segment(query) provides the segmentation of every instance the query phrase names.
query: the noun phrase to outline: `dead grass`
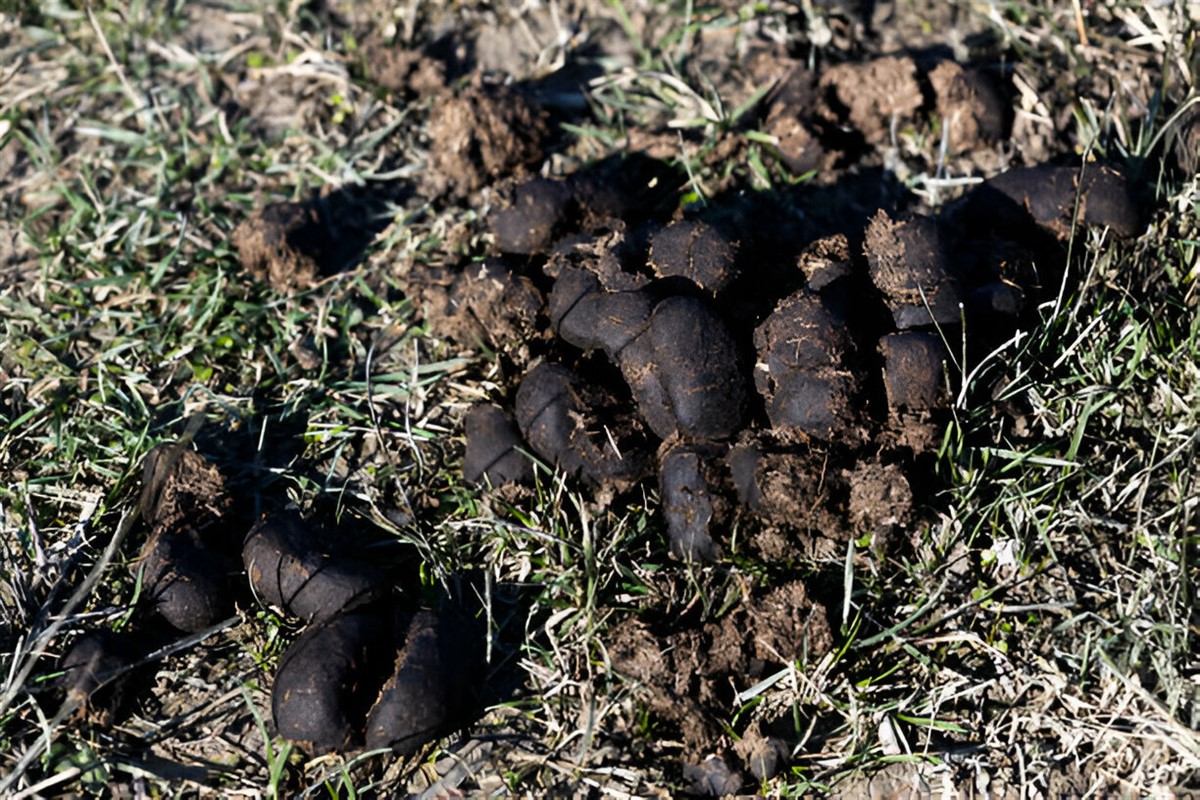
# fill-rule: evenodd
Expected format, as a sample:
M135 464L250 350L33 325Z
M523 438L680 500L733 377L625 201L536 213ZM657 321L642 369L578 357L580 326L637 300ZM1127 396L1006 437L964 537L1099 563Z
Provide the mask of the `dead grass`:
M679 788L679 742L645 711L640 688L614 672L602 640L607 626L652 607L672 614L697 604L715 612L768 565L692 568L666 560L652 497L619 513L594 506L572 485L544 472L533 500L515 505L458 486L456 422L463 409L503 382L492 361L455 351L416 325L395 273L478 249L480 210L436 212L390 197L389 225L355 266L293 296L277 296L241 274L227 236L262 201L392 183L413 175L424 157L423 106L357 81L355 45L304 4L261 4L240 12L205 5L84 10L53 3L0 19L0 238L0 745L4 790L18 796L105 791L284 796L385 794L461 785L482 794L664 795ZM1161 210L1144 236L1126 244L1081 230L1064 292L1040 310L1041 321L970 371L938 466L947 488L909 550L880 560L862 549L812 569L845 585L838 650L737 690L728 727L784 716L794 721L793 767L762 787L770 795L863 791L864 776L998 796L1104 793L1157 796L1199 781L1196 626L1200 326L1195 312L1200 220L1198 183L1161 181ZM270 735L265 681L292 629L252 608L241 622L156 656L157 688L116 728L60 712L47 685L57 653L81 629L129 624L135 603L137 467L152 445L192 430L245 485L370 522L421 554L428 588L476 570L497 637L494 668L520 676L524 688L469 732L409 762L378 755L307 760ZM981 3L976 10L1016 54L1017 133L1034 147L1064 111L1075 118L1080 149L1158 173L1166 112L1192 89L1192 4L1100 3L1080 29L1075 3ZM700 16L693 4L657 14L644 3L559 3L564 41L631 31L636 67L594 84L597 124L577 147L580 154L631 141L641 122L670 129L653 144L682 155L698 202L723 183L788 180L763 163L769 142L752 140L718 171L705 159L755 97L729 104L701 72L684 70L699 26L742 23L826 48L847 34L836 15L816 11L801 21L776 2ZM401 39L411 39L432 14L489 15L469 2L438 12L410 2L386 9ZM1095 74L1097 88L1068 109L1057 108L1062 70ZM533 61L545 70L561 46L529 13ZM942 180L934 142L910 165L912 182ZM1146 88L1158 63L1171 64L1171 83L1158 95ZM498 18L519 27L527 13L512 8ZM664 53L649 45L673 29Z

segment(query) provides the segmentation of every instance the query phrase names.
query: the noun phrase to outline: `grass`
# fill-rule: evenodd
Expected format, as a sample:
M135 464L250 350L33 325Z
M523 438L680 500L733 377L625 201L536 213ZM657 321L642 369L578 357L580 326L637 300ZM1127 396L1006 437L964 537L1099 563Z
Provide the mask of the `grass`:
M7 793L97 793L114 781L160 793L259 791L275 796L384 795L454 774L481 793L603 792L632 796L680 787L678 734L646 710L645 689L614 671L604 633L634 615L728 612L745 586L768 580L771 565L684 566L666 557L653 488L629 508L600 508L578 487L543 469L533 496L512 500L459 485L457 418L469 403L500 391L505 380L493 358L455 350L422 326L401 290L403 270L481 251L479 210L429 208L386 193L389 224L351 267L305 290L283 295L243 274L228 237L239 221L265 202L357 187L383 189L418 172L426 106L358 80L345 43L313 9L262 3L228 14L177 5L81 8L56 2L0 15L0 78L0 330L0 741ZM910 545L879 555L858 544L832 562L801 565L807 576L847 587L843 606L830 609L837 648L735 688L725 724L732 742L760 720L790 720L791 767L761 788L782 796L863 788L860 779L891 775L989 792L1158 794L1199 780L1196 630L1200 323L1195 313L1200 187L1165 173L1149 230L1132 242L1079 230L1064 290L1038 310L1037 323L968 371L936 468L944 488ZM188 434L214 456L257 509L284 496L305 510L358 520L419 554L427 593L473 570L495 630L494 670L518 675L525 690L490 709L465 747L459 739L405 762L379 754L308 760L269 733L265 687L293 628L254 607L239 622L155 658L158 686L116 727L66 712L47 686L56 656L77 632L136 621L139 464L155 443ZM1069 72L1084 76L1074 116L1078 147L1157 172L1194 45L1179 9L1102 3L1081 47L1072 2L989 3L981 20L1016 54L1018 125L1036 134ZM778 2L717 11L686 3L649 18L671 31L657 52L637 3L595 3L631 39L636 66L594 86L594 121L579 127L579 152L600 152L651 129L687 169L695 203L734 183L763 189L796 181L771 157L772 140L752 127L760 85L733 102L692 56L703 31L757 25L802 42L808 28L844 33L834 14L791 22ZM945 178L936 135L914 129L896 143L912 186ZM267 113L252 81L295 99L291 124ZM1116 47L1139 72L1113 92L1099 91ZM1161 53L1179 68L1157 93L1141 91ZM429 19L397 19L397 30L421 30ZM440 13L478 13L473 3Z

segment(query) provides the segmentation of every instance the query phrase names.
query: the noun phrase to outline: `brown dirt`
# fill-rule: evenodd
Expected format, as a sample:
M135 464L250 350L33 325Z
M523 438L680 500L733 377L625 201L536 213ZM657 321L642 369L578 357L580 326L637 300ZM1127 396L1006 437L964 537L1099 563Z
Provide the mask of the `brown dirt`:
M930 72L928 78L936 97L936 107L949 153L955 154L1000 141L1004 133L1006 111L1002 98L986 76L977 71L971 71L952 61L942 61Z
M424 270L410 285L411 296L435 334L446 337L468 348L484 347L498 349L511 355L519 365L529 363L529 344L544 335L545 324L544 299L541 292L528 277L513 273L501 260L489 260L457 270Z
M652 632L646 624L631 618L608 633L605 642L615 671L635 683L651 709L677 727L684 742L686 758L699 762L706 753L732 744L721 729L719 709L729 707L731 685L745 690L782 665L799 660L816 661L834 645L825 607L811 599L802 582L786 583L759 595L746 597L741 605L721 619L696 627Z
M143 486L139 501L143 518L155 532L168 531L184 527L201 530L218 525L228 513L231 501L226 489L225 479L219 470L202 456L184 444L164 444L155 448L147 455L143 469Z
M764 442L739 444L730 451L729 461L739 498L755 522L747 532L748 546L761 558L770 563L790 563L798 560L827 558L843 550L845 540L856 532L848 522L846 505L848 488L844 475L835 466L846 457L839 450L820 447L797 450Z
M277 203L267 206L240 224L232 234L232 240L244 269L256 279L267 282L276 292L285 293L309 287L320 273L318 260L323 244L320 232L321 220L316 208L307 204Z
M823 74L819 84L822 90L830 92L835 103L831 111L838 121L848 122L872 145L887 145L895 142L897 131L915 124L917 111L922 108L924 101L917 75L916 65L910 58L888 56L862 64L842 64L832 67Z
M435 105L428 124L430 155L428 168L423 174L424 190L432 196L447 194L460 200L500 178L519 177L543 158L550 131L545 114L534 99L510 88L477 81L457 95Z

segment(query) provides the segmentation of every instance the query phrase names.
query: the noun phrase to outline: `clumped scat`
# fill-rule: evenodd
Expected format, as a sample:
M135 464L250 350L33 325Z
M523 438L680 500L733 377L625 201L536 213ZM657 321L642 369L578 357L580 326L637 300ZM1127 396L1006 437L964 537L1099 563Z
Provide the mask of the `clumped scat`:
M523 439L514 419L498 405L484 403L473 406L464 418L464 431L466 438L466 447L463 464L463 479L470 483L500 486L510 483L519 483L530 479L533 473L531 461L519 448L523 445Z
M737 247L715 227L699 220L682 220L665 226L651 237L650 265L658 277L684 277L711 295L719 295L737 276Z
M784 436L813 436L826 439L840 435L854 427L861 413L857 398L859 379L853 364L853 343L843 311L821 295L807 290L800 290L779 303L775 310L753 333L758 356L754 374L756 387L766 403L766 411L773 430Z
M1061 166L1045 164L1008 170L988 179L970 199L978 216L989 224L1004 227L1018 233L1032 222L1062 241L1069 239L1079 225L1109 228L1121 236L1130 237L1137 234L1143 222L1143 213L1133 196L1129 183L1121 173L1107 166L1098 164Z
M708 440L730 436L740 424L745 402L744 381L736 347L723 321L703 299L676 294L659 300L648 290L610 292L603 289L598 279L584 270L563 270L549 299L551 319L562 339L584 349L602 349L623 374L646 425L663 440L676 436L686 439Z
M864 246L872 280L883 296L898 329L917 328L936 324L949 325L959 323L961 298L958 280L951 267L950 251L936 219L924 216L909 216L894 220L881 209L871 220L866 229Z
M158 613L177 629L193 633L210 626L232 613L231 578L236 572L236 561L226 528L232 503L221 472L186 444L164 443L148 452L143 467L143 487L139 502L143 517L152 529L135 567L140 570L147 597L151 599Z
M309 627L284 653L272 687L272 714L279 735L319 753L345 750L361 745L363 739L362 726L369 709L385 679L393 644L390 614L373 609L338 615Z
M387 589L386 577L382 570L337 552L320 539L310 525L295 515L285 513L266 518L258 522L246 536L242 552L243 562L251 588L261 600L307 622L324 620L353 607L366 604L382 595Z
M366 721L366 745L369 749L388 748L402 755L410 754L468 721L473 715L479 700L479 679L481 634L450 609L440 612L424 609L409 617L403 617L398 624L401 645L396 655L392 671L370 711Z

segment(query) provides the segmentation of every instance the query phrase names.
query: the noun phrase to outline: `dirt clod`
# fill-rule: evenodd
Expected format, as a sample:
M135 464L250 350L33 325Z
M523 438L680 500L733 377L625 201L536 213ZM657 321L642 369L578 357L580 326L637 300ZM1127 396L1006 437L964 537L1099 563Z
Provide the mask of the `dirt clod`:
M447 271L433 272L412 283L412 290L431 328L465 346L476 347L480 345L504 351L519 361L525 361L523 346L529 339L537 338L545 303L542 294L528 277L515 273L500 260L490 259L481 263L469 265L454 273Z
M485 84L477 81L460 93L435 106L429 120L430 154L428 168L423 177L427 192L432 195L448 194L456 198L463 198L499 178L518 175L542 159L551 134L546 116L535 100L509 87Z
M728 615L698 627L676 627L672 630L654 631L636 620L628 620L609 632L606 643L615 671L638 682L640 694L650 709L678 727L684 743L685 757L699 761L718 738L717 725L703 710L717 704L730 685L748 687L782 664L803 659L813 662L821 658L834 645L825 607L810 597L802 583L790 582L748 598ZM739 788L724 788L726 794Z
M821 142L813 113L817 97L815 73L795 66L771 93L769 110L763 124L763 131L775 138L777 155L794 175L801 175L832 166L835 154L829 153Z
M310 286L321 272L320 261L329 246L316 206L306 203L275 203L269 205L242 222L233 232L232 240L244 269L255 278L266 282L278 293L287 293Z
M768 561L792 559L801 554L812 556L826 554L841 545L853 532L847 524L844 502L847 491L843 476L829 471L829 455L821 451L807 451L760 442L739 442L729 451L728 460L733 481L739 500L759 524L749 537L749 545Z
M936 96L936 110L944 130L943 134L949 153L957 153L1000 140L1004 137L1007 117L1004 101L991 81L980 71L965 68L953 61L943 61L930 71L928 78Z
M913 122L924 101L917 75L916 64L908 57L887 56L859 64L846 63L833 66L822 75L819 86L824 90L831 91L836 109L870 144L883 145L895 142L896 131Z
M856 467L849 477L848 482L850 486L849 513L850 520L862 532L871 534L875 537L877 548L881 550L891 534L906 525L913 510L913 494L909 483L901 469L895 465L863 464Z

